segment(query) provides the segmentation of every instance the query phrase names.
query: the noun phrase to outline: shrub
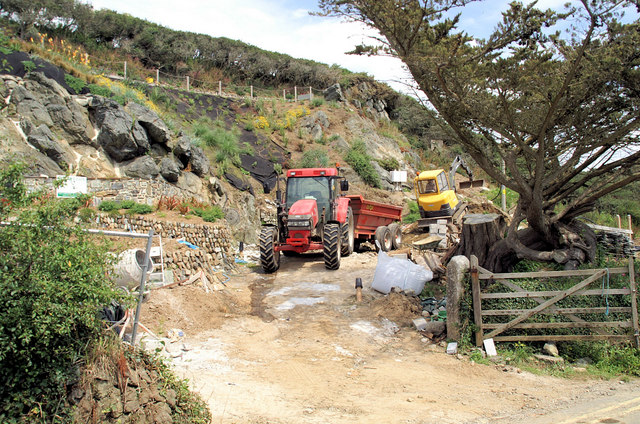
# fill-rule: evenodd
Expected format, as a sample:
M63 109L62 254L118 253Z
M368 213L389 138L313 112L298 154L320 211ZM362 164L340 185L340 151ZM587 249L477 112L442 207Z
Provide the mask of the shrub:
M77 93L80 93L85 86L86 86L86 82L83 80L79 78L73 76L69 74L65 74L64 78L66 83Z
M120 203L120 208L123 209L132 209L136 204L136 202L132 200L125 200L121 202Z
M120 204L117 202L108 200L104 200L106 201L102 201L97 208L101 211L107 212L118 211L120 208Z
M325 102L323 98L319 97L316 97L312 99L311 103L311 107L315 108L316 107L322 106Z
M351 148L345 157L345 159L354 170L368 185L379 188L380 186L380 182L379 177L371 163L371 158L366 152L366 146L363 141L359 140L354 142Z
M320 149L312 149L304 152L302 157L298 165L299 168L329 167L329 160L328 156L326 152Z
M111 91L109 88L95 84L90 84L87 86L90 92L90 93L104 97L110 97L111 95Z
M388 159L383 159L377 160L381 167L387 171L391 171L399 169L400 165L398 161L394 158L386 158Z
M38 405L38 422L52 422L65 413L58 407L65 402L65 386L77 378L78 368L89 344L99 336L102 325L96 314L100 307L119 297L106 275L109 265L106 245L74 225L69 225L75 213L69 207L70 203L56 201L42 193L26 194L20 178L16 179L16 167L12 166L0 172L0 199L7 199L0 213L0 221L15 219L15 225L0 227L0 299L3 309L0 321L0 422L18 422L23 415Z
M133 213L136 214L148 214L152 212L153 212L153 207L149 205L145 204L135 203L133 207L129 210Z
M224 218L224 214L218 206L214 205L206 208L193 208L193 210L197 216L201 217L204 221L209 222L214 222L220 219Z
M405 223L409 224L417 221L420 217L418 203L415 201L410 201L408 202L409 210L409 214L405 215L402 219L403 223Z
M95 218L96 214L95 210L94 210L90 208L83 208L78 211L78 216L81 221L86 222L90 222Z

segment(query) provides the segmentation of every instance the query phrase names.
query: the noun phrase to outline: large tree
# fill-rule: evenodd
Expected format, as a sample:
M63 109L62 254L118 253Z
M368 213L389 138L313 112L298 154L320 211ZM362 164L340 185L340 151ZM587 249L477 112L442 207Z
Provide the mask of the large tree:
M640 178L638 127L640 123L640 24L621 17L624 11L636 13L637 1L581 0L561 12L535 9L535 4L512 3L488 39L474 39L459 28L459 13L470 0L319 0L323 14L343 16L366 23L381 32L382 47L359 47L359 52L375 53L381 51L396 55L404 62L431 105L447 123L451 135L490 177L518 193L519 202L505 239L493 247L487 266L501 271L519 258L559 262L571 266L592 259L595 253L593 233L576 218L593 208L595 200ZM526 230L517 230L526 221Z

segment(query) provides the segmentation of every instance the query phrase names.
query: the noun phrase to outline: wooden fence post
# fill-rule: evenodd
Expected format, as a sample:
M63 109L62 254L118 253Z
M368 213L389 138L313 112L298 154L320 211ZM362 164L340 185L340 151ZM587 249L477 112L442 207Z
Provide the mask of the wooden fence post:
M622 229L621 218L619 214L616 214L617 227L620 229Z
M298 100L297 90L297 86L294 86L294 102L297 102Z
M127 79L127 63L128 62L124 61L124 79Z
M223 82L219 81L218 90L218 95L221 96L222 96L222 83Z
M156 71L156 84L159 84L159 67Z
M311 101L313 100L313 96L312 87L309 87L309 100Z
M250 98L253 99L253 87L251 84L250 89Z
M629 260L629 279L631 295L632 323L636 345L636 348L640 348L640 331L638 321L637 298L637 293L635 277L635 272L634 259L633 255L630 255Z
M186 86L188 92L190 89L190 77L188 76L186 76Z
M481 347L483 343L482 312L481 305L480 286L478 274L478 259L475 255L471 255L470 260L470 271L472 287L474 318L475 325L477 326L475 337L476 346Z
M283 100L287 101L286 100L286 89L283 89Z

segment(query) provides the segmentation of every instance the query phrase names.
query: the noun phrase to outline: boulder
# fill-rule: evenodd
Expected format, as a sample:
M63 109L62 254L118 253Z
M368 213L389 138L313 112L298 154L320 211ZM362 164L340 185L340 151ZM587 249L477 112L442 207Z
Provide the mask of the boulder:
M99 145L93 140L94 130L89 120L85 110L73 100L68 100L63 103L51 103L47 106L47 110L55 125L61 128L69 137L68 142L71 144L87 144L96 147Z
M389 171L385 170L377 161L373 160L372 159L371 163L376 172L380 178L380 184L382 189L393 191L394 190L394 186L391 179L391 175Z
M340 102L344 101L344 96L342 92L341 87L339 83L337 83L333 85L324 90L323 94L326 101L336 101Z
M37 126L44 124L50 127L53 126L53 122L45 106L35 98L34 94L22 86L16 86L12 92L10 102L16 106L16 113L23 119L27 119Z
M140 124L147 132L152 143L166 144L169 140L171 136L171 132L167 126L155 112L146 107L135 103L131 102L127 104L125 109L132 115L133 115Z
M150 144L146 132L138 122L134 122L133 118L115 101L98 96L94 96L89 105L89 109L92 113L93 119L96 124L100 129L98 137L98 142L111 157L118 162L129 160L144 154L149 150Z
M173 148L173 152L174 156L178 159L184 168L188 164L191 157L192 142L189 136L181 135L177 140Z
M198 176L202 177L208 173L210 169L210 163L204 152L201 148L196 146L192 146L191 151L191 156L190 161L193 172Z
M174 183L178 181L181 171L180 167L176 161L171 157L167 156L161 160L160 165L160 174L169 182Z
M54 135L46 125L40 125L40 126L32 130L26 140L37 149L51 159L62 169L68 169L68 167L71 162L72 158L56 140Z
M147 155L134 159L132 162L125 166L125 174L130 177L145 179L152 179L156 177L160 172L159 166L155 163L154 159Z

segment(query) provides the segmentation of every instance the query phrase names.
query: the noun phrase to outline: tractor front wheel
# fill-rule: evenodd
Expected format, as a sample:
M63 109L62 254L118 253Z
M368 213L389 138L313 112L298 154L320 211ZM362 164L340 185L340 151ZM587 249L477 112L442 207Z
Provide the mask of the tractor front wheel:
M259 238L260 258L261 266L266 273L273 273L280 267L280 252L275 249L277 244L278 234L276 227L264 227L261 231Z
M325 267L331 270L336 270L340 268L341 248L341 237L340 224L332 223L324 226L323 244L323 248Z

